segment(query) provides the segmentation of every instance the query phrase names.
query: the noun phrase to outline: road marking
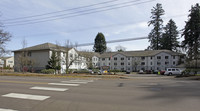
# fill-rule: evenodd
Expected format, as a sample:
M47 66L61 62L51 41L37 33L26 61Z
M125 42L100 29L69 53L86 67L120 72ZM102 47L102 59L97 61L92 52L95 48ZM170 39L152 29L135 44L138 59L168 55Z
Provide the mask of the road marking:
M40 101L50 98L50 96L46 96L36 95L24 94L14 93L10 93L8 94L2 95L3 97L7 97L16 98L23 99L36 100L40 100Z
M38 87L36 86L34 87L29 88L32 89L43 90L56 91L65 91L69 89L65 88L59 88L45 87Z
M0 111L16 111L18 110L6 109L0 108Z
M70 81L83 82L95 82L92 80L70 80Z
M47 84L49 83L41 82L34 82L20 81L10 81L4 80L0 80L0 82L9 83L15 83L28 84Z
M87 84L89 82L77 81L62 81L60 82L67 83L74 83L77 84L75 83L80 84Z
M57 85L70 86L79 86L79 84L69 84L57 83L47 83L50 85Z

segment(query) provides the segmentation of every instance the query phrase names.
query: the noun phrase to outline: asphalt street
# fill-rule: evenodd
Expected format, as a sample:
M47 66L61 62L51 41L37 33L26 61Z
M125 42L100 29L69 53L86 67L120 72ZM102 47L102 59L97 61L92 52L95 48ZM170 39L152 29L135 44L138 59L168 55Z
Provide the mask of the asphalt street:
M200 81L187 80L179 79L175 79L171 77L155 76L150 77L146 76L137 77L133 77L130 79L105 79L91 78L87 79L79 78L55 78L33 77L22 77L0 76L0 111L171 111L200 111L200 106L199 108L200 100Z

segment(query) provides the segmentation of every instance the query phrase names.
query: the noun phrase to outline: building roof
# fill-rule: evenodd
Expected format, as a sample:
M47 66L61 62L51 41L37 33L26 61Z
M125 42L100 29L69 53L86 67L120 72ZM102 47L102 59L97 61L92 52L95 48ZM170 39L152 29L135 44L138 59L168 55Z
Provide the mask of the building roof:
M78 53L83 56L85 56L90 57L88 56L93 57L94 56L98 57L102 56L100 54L95 52L91 52L79 51Z
M91 52L77 51L80 55L89 57L89 56L93 57L94 56L104 58L108 58L117 54L121 54L125 56L131 56L129 57L135 56L133 57L149 56L154 56L158 54L163 52L166 53L170 54L171 55L183 55L185 54L175 52L168 50L142 50L138 51L132 51L116 52L106 52L102 54L97 53L95 52ZM30 51L47 50L53 50L66 51L66 48L62 46L60 46L50 43L46 43L38 45L30 47L28 47L23 49L12 51L15 52L26 51ZM69 50L72 48L68 48Z
M133 56L135 57L150 56L154 56L162 52L167 53L171 55L184 55L184 54L179 53L168 50L142 50L140 51L131 51L117 52L108 52L101 54L102 59L103 58L107 58L113 56L117 54L121 54L127 56L131 56L129 57Z
M12 56L8 57L0 57L0 59L4 60L14 57Z
M32 51L45 50L59 50L59 49L64 51L66 48L61 46L56 45L51 43L45 43L43 44L38 45L30 47L28 47L23 49L12 51L14 52L27 51Z

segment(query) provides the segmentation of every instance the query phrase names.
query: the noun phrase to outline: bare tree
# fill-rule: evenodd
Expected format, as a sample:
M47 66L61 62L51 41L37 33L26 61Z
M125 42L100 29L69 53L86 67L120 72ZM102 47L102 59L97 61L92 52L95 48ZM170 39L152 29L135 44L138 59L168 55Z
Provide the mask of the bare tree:
M64 45L65 49L65 54L66 52L65 57L66 71L66 73L69 73L69 69L72 64L76 61L78 60L79 56L80 55L76 54L74 55L68 52L74 47L72 43L68 40L65 42L65 47Z
M34 69L33 68L36 63L36 61L30 58L31 54L31 52L30 52L26 49L27 45L27 43L26 39L23 39L21 43L22 45L22 50L17 53L16 54L17 58L16 56L18 62L16 64L17 68L18 66L18 71L22 72L24 73L28 71L33 72Z
M112 52L112 49L109 47L107 47L106 52Z
M134 69L134 71L137 71L137 68L141 61L139 58L136 58L132 60L132 65Z
M2 26L0 24L0 57L1 57L5 54L9 53L11 51L7 51L5 48L6 43L10 41L11 37L12 37L10 33L5 31L2 29L1 30Z
M119 52L127 51L126 50L126 48L120 45L119 45L115 47L115 50Z

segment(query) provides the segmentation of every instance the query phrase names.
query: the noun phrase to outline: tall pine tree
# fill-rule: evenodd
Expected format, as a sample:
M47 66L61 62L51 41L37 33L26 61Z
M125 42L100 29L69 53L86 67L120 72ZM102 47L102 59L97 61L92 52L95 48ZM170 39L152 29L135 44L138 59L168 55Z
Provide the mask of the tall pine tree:
M153 7L153 9L151 11L152 16L149 18L153 19L148 22L148 26L151 26L152 24L153 28L149 34L148 36L150 44L149 49L156 50L162 49L161 48L161 40L163 27L162 23L163 25L163 20L161 18L162 15L164 15L164 10L162 9L162 5L158 3L157 2L156 7Z
M104 37L103 33L98 33L95 39L94 47L93 48L95 52L99 52L100 54L106 51L107 48L106 45L105 37Z
M198 59L199 52L200 46L200 7L198 3L194 6L193 5L190 11L189 11L190 13L188 17L189 17L188 21L186 21L186 24L183 30L183 32L182 36L183 36L185 40L182 42L183 46L187 49L187 52L189 59Z
M177 47L179 46L179 42L177 41L178 37L178 33L180 32L177 31L177 27L175 23L171 18L168 23L164 28L164 32L161 40L161 48L164 49L170 50L173 51L177 51Z

